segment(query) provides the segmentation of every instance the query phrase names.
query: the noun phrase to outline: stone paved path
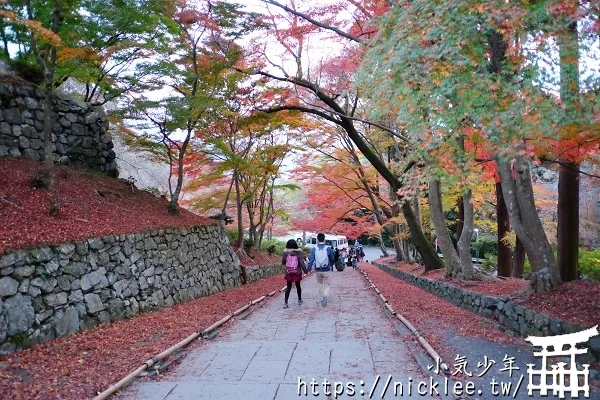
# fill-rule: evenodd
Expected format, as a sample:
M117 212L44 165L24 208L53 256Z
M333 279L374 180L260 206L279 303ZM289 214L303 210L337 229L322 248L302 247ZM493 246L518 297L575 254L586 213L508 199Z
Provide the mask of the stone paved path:
M279 400L304 398L304 392L313 399L311 383L312 378L320 384L313 389L319 393L318 398L325 398L323 378L332 383L328 390L333 398L348 399L367 398L379 373L380 377L372 398L380 398L388 376L392 376L392 382L384 398L393 398L393 382L402 382L406 391L410 381L429 380L417 363L406 341L394 326L395 320L387 318L381 305L358 271L346 270L342 272L332 271L332 293L327 307L320 306L315 276L306 277L302 282L304 304L298 307L295 287L290 295L290 309L282 309L283 292L269 300L245 319L236 321L211 341L188 352L183 361L168 371L159 380L134 382L124 393L126 399L234 399ZM339 382L337 389L339 394L343 383L344 394L335 396L335 382ZM351 381L354 385L354 396L347 390ZM421 399L433 398L426 396L416 396Z

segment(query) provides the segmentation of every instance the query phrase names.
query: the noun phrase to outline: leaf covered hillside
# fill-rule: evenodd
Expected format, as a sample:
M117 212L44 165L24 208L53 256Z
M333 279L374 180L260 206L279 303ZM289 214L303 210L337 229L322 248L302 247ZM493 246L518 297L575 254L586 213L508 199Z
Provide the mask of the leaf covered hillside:
M41 164L36 162L4 158L0 158L0 231L0 255L11 249L36 246L42 243L55 244L67 241L114 234L122 234L152 230L170 227L186 227L215 224L216 221L182 210L179 215L169 214L167 200L137 188L123 180L106 177L97 172L75 170L61 166L56 166L56 185L61 215L57 219L49 215L50 194L47 190L38 188Z

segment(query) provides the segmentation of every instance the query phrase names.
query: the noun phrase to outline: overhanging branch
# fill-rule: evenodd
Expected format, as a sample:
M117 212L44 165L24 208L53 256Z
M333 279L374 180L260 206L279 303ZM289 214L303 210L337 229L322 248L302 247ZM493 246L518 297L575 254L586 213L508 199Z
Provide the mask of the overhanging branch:
M293 9L276 1L272 0L263 0L265 3L273 5L282 9L292 14L302 18L318 27L331 31L341 36L358 43L364 44L364 40L360 38L350 34L343 31L338 28L332 26L318 21L308 15Z

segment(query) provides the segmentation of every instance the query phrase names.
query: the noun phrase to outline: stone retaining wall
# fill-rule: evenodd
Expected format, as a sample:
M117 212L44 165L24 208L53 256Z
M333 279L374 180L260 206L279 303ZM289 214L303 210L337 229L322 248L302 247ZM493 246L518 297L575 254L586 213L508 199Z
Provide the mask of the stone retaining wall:
M123 235L114 235L61 244L57 246L41 246L35 249L14 251L0 256L0 354L19 350L104 323L132 316L145 311L212 294L241 285L240 263L221 227L214 225L189 228L178 228ZM254 280L260 279L271 269L259 268L260 272L252 275Z
M52 128L53 146L55 161L78 168L94 169L99 170L110 176L118 176L117 164L111 136L108 132L109 123L102 107L94 107L57 92L54 101L54 115ZM21 157L36 161L43 160L44 117L42 92L32 84L9 75L0 75L0 156Z
M267 264L269 265L255 266L249 266L245 267L247 279L247 283L250 283L258 281L267 277L273 276L281 274L285 274L285 267L281 264ZM283 285L283 279L282 282Z
M497 297L474 292L460 288L447 283L416 276L373 261L372 264L393 276L403 280L413 285L429 292L462 308L469 310L488 318L494 318L505 327L523 337L530 335L539 336L558 335L577 332L591 327L581 327L575 324L552 318L546 314L537 312L522 305L511 302L508 297L502 296ZM600 360L600 336L589 340L589 347L595 360Z

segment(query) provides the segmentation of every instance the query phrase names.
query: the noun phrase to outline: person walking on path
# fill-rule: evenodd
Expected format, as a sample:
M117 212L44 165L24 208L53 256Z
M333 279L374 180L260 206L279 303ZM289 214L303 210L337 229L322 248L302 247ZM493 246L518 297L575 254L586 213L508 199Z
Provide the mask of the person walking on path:
M317 282L319 289L319 293L322 298L321 301L322 306L326 307L330 290L329 281L330 276L334 263L334 254L330 247L325 244L325 236L322 232L317 235L317 245L311 249L308 265L308 271L311 271L313 266L317 275Z
M289 308L288 301L292 287L292 283L295 283L298 299L298 305L302 305L301 286L302 274L309 272L306 268L302 252L298 247L297 243L294 239L290 239L287 243L283 254L282 263L286 268L285 280L287 281L287 285L285 293L285 302L283 308Z

